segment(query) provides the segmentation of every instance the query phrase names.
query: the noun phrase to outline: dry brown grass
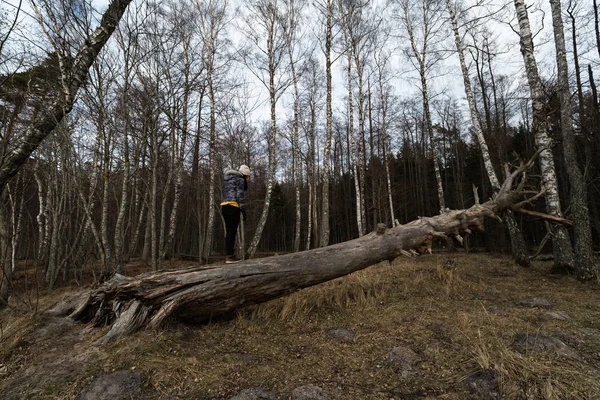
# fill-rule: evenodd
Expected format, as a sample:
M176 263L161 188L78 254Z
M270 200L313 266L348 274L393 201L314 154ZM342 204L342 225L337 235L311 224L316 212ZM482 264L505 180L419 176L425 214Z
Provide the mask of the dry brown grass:
M203 326L189 326L173 322L161 331L145 331L108 345L98 346L93 342L102 332L81 329L75 345L57 352L67 362L77 356L77 369L54 380L30 381L34 373L24 374L27 367L43 372L49 361L39 353L51 354L53 343L37 344L33 337L47 318L5 311L0 315L4 332L1 356L8 369L0 384L0 396L20 390L38 390L35 398L72 398L99 373L130 368L141 371L145 379L142 398L218 399L227 398L246 388L259 386L286 396L296 387L310 383L323 387L333 399L460 399L471 398L465 381L476 371L491 371L498 376L500 396L504 399L600 399L600 295L597 283L583 285L571 278L547 275L551 264L538 262L530 269L514 267L509 257L459 253L429 255L413 260L401 258L390 264L385 262L355 273L240 312L234 319L215 321ZM569 360L550 353L518 352L513 345L516 334L560 334L581 357ZM385 362L387 351L397 346L408 347L418 354L422 361L409 370ZM535 297L545 298L553 304L552 311L563 311L571 317L567 320L547 319L545 309L524 307L518 302ZM330 337L326 332L337 327L354 332L354 339L344 341ZM29 388L25 389L24 376L29 378ZM45 307L53 301L43 298Z

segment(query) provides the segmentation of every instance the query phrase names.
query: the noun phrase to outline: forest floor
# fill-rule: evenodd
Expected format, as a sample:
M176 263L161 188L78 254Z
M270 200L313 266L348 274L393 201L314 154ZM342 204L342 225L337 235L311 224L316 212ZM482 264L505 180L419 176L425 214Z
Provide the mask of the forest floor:
M50 293L30 293L20 297L27 300L0 312L0 399L100 399L104 398L153 399L542 399L600 399L600 286L598 282L581 283L568 276L549 275L550 262L534 262L530 269L517 268L507 255L439 253L412 259L402 257L391 263L384 262L341 278L242 311L228 320L217 320L198 327L171 321L159 331L147 330L105 345L97 342L107 328L91 328L64 318L52 317L43 312L75 288L63 288Z

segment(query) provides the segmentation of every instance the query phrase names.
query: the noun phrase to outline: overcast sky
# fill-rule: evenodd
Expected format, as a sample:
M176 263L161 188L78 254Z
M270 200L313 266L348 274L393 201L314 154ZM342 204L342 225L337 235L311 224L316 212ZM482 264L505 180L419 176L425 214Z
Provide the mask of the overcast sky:
M502 18L505 22L489 21L485 24L493 33L500 50L494 63L497 69L496 73L508 75L513 78L512 86L516 87L520 81L524 81L523 60L519 50L518 37L509 24L516 28L516 21L514 17L514 8L511 1L507 6L506 12ZM538 32L535 38L536 48L536 56L541 72L545 75L551 74L555 69L554 49L552 39L552 28L549 1L527 1L530 8L530 20L534 31ZM438 77L430 82L432 95L444 91L464 102L464 90L457 57L453 55L440 64ZM402 97L418 94L418 83L415 79L415 74L404 56L399 55L394 58L392 68L399 73L395 80L396 94ZM580 55L582 56L582 68L586 68L588 63L598 64L598 53L593 48L593 23L579 26ZM345 60L340 57L334 66L334 84L336 89L334 94L335 106L339 111L344 109L343 97L346 93L345 85L346 79L344 75ZM255 95L262 100L263 104L255 113L256 122L261 119L268 119L268 93L262 85L257 83L254 87ZM23 1L23 9L18 22L22 25L34 22L29 1ZM284 96L278 105L280 118L290 113L291 96ZM11 14L19 0L0 0L0 7ZM101 12L107 7L108 1L94 1L94 6ZM567 47L571 46L571 31L567 29ZM317 49L317 53L324 65L324 56ZM448 42L451 49L454 45L453 40ZM240 33L232 32L230 34L234 37ZM383 1L379 1L379 6L382 7ZM463 117L468 118L466 111ZM564 9L568 1L563 4ZM242 5L246 3L240 0Z

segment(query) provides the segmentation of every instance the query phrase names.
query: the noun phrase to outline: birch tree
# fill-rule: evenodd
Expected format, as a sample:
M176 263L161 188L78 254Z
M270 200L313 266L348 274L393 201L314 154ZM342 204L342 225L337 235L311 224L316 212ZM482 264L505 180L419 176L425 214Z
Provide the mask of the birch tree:
M546 123L546 117L548 113L534 52L534 44L527 9L523 0L514 0L519 25L520 47L523 57L532 101L533 113L533 131L535 135L535 141L537 148L540 153L539 160L543 183L545 188L546 213L562 218L562 214L552 148L554 143L548 134L548 127ZM553 269L557 271L573 269L574 263L573 251L569 236L565 226L558 225L553 228L553 243L554 265Z
M298 38L302 36L300 32L300 24L302 21L302 13L306 3L296 0L287 0L286 5L287 20L283 21L283 30L286 40L286 44L289 61L294 96L292 130L293 156L292 160L295 192L296 212L294 243L294 251L298 252L300 248L301 236L301 200L300 193L302 181L302 170L300 160L299 126L300 112L300 100L299 77L297 73L295 54L295 50L298 46Z
M591 280L596 278L597 272L594 260L593 247L587 202L587 194L586 185L579 167L574 138L571 99L568 78L568 67L560 0L550 0L558 71L558 84L560 104L561 127L565 162L568 166L567 170L570 186L570 206L574 224L574 253L575 273L580 280Z
M332 56L334 36L334 29L337 23L335 14L336 8L336 0L323 0L322 2L315 4L325 19L324 24L324 31L325 40L323 50L325 58L326 98L326 118L325 139L323 151L322 172L321 216L319 236L319 246L322 247L329 245L330 233L329 217L330 219L329 200L330 170L331 142L332 142L333 128L332 95L332 74L331 70L333 63Z
M280 13L280 0L258 0L251 5L250 15L246 21L245 32L254 44L253 51L243 54L245 64L267 89L269 94L270 116L270 124L268 134L268 165L267 188L262 213L255 233L247 251L247 256L253 257L258 246L269 212L272 191L275 180L276 161L277 128L276 105L280 97L290 84L289 79L286 75L284 59L286 52L286 45L285 36L282 31L281 23L283 19Z
M303 119L303 125L306 138L307 147L306 162L308 189L307 222L307 232L305 249L309 250L313 242L313 237L315 243L319 244L319 226L317 194L318 188L318 175L317 122L322 107L323 83L324 77L319 64L313 56L307 62L306 72L303 76L304 84L302 85L308 89L305 92L303 101L306 114Z
M209 103L209 116L208 165L209 172L208 195L208 216L204 246L201 256L207 261L211 253L213 238L213 231L215 216L215 189L217 169L217 156L216 147L217 135L216 128L217 106L216 95L219 67L223 62L223 48L225 31L228 21L229 2L209 0L204 2L197 0L196 5L200 13L200 32L204 50L204 65L206 77L206 90Z
M405 51L409 58L414 63L419 75L425 126L429 138L436 180L440 213L444 212L446 208L443 188L437 152L435 147L434 140L430 106L430 95L428 83L432 69L441 59L440 55L436 53L436 49L443 38L442 9L437 1L421 0L417 1L409 0L400 0L401 14L401 20L408 35L410 48Z
M468 70L465 58L463 44L459 31L455 7L450 0L446 0L446 3L454 36L455 44L459 58L463 79L464 88L469 107L472 123L479 145L481 151L485 169L489 180L492 186L494 194L497 193L500 183L493 166L485 137L480 122L476 107ZM504 219L508 227L511 243L513 257L518 264L525 267L530 266L530 262L523 236L512 213L509 209L505 214Z
M342 26L347 64L346 68L347 82L348 137L350 138L350 149L352 156L351 160L353 178L355 191L356 219L359 237L365 235L364 195L363 186L360 181L365 179L361 170L359 174L359 167L362 163L361 150L361 132L359 128L358 139L355 134L354 124L353 83L353 57L355 36L353 33L355 28L354 23L358 9L361 5L352 1L340 1L340 7Z
M395 213L391 180L388 156L388 118L391 88L386 76L389 66L389 61L391 57L390 52L381 48L375 55L375 62L377 85L377 89L379 93L380 111L380 139L382 146L382 153L386 176L386 186L388 194L388 202L390 211L391 227L398 225Z

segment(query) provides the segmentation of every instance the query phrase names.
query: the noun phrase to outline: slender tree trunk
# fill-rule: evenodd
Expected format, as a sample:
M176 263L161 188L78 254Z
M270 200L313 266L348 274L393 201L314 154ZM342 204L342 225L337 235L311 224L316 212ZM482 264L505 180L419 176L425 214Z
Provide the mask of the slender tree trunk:
M124 228L126 212L129 208L130 195L129 190L131 168L130 167L129 148L128 129L128 125L126 122L123 134L123 153L124 161L123 178L121 188L121 200L118 213L117 220L115 225L114 244L115 272L121 274L124 272L124 265L127 261L124 252L125 247L124 240L125 226ZM128 118L126 115L126 121Z
M161 269L161 265L158 253L160 234L158 231L157 223L158 213L158 192L159 194L158 184L159 152L159 142L157 137L158 133L155 128L151 134L152 136L152 157L151 155L152 160L150 204L150 241L150 257L153 272Z
M594 169L594 163L592 151L592 139L589 130L587 118L587 114L584 103L584 97L581 76L581 71L579 61L577 37L576 19L571 8L571 2L569 2L568 12L571 19L572 37L573 54L577 91L579 118L579 125L584 138L587 144L584 148L586 160L584 170ZM584 173L584 181L586 180Z
M595 33L596 45L599 56L600 54L600 28L598 11L597 0L593 0L594 20Z
M0 266L3 268L0 268L0 308L3 308L8 302L8 300L12 291L12 279L13 273L11 264L9 261L12 250L11 248L12 242L10 235L10 229L8 224L9 218L7 193L6 190L0 192Z
M208 262L210 256L212 252L213 233L215 216L215 200L216 172L217 164L216 159L217 155L216 146L216 107L213 77L213 61L214 51L211 45L207 52L207 78L210 119L209 126L209 166L208 209L208 216L204 246L204 259Z
M387 188L391 222L391 226L393 227L397 225L396 217L395 216L393 199L388 157L386 149L387 145L387 104L381 75L381 71L378 78L380 94L381 112L381 127L380 138L383 154L383 159L385 167Z
M439 165L433 132L432 122L431 118L428 91L425 76L425 71L422 70L421 80L422 86L423 105L425 120L425 128L427 131L429 138L432 158L436 180L439 205L439 212L443 214L446 210L444 190L442 182L441 173Z
M365 120L364 111L363 75L363 67L355 48L355 62L358 79L358 120L359 124L358 128L358 158L360 170L359 178L360 204L360 213L362 230L359 230L359 235L362 236L366 234L367 226L366 206L365 201L366 160L366 149L364 124Z
M36 162L34 168L34 178L37 184L38 204L38 212L36 219L38 226L38 243L37 254L35 260L36 267L43 265L46 265L46 252L47 246L46 225L48 222L48 217L47 213L46 200L44 196L44 187L39 174L39 162Z
M526 7L523 0L514 0L520 31L520 44L530 88L533 108L533 130L535 134L535 140L538 151L541 151L539 158L542 178L546 191L545 196L547 213L551 215L562 217L554 160L552 151L553 143L547 132L546 119L547 111L536 61L534 55L534 45ZM565 270L572 270L574 265L574 258L573 251L567 230L563 226L559 225L554 228L553 242L554 264L553 270L557 272Z
M450 15L453 32L462 72L465 91L469 106L471 119L480 148L485 169L494 193L499 190L500 184L492 164L487 144L481 126L476 108L464 54L462 42L460 38L455 10L450 1L451 0L447 0L446 4ZM524 267L530 267L530 262L527 250L523 236L511 212L507 211L504 218L508 227L512 250L513 257L518 264Z
M164 259L173 257L173 243L175 235L177 219L181 197L183 182L183 165L185 157L185 148L187 140L188 128L188 116L187 118L190 85L188 80L189 72L186 66L186 78L183 100L181 122L181 135L179 138L179 147L174 146L175 156L175 180L173 200L169 219L168 230L161 257Z
M279 34L275 28L275 20L271 14L270 27L268 31L267 49L268 57L269 79L270 115L271 119L269 137L269 145L268 168L267 185L265 199L261 216L253 238L249 246L247 253L248 258L252 258L256 251L262 235L270 209L270 204L273 187L275 182L276 160L276 146L277 132L276 107L277 97L276 99L275 77L277 65L275 50L273 47L275 42L275 35Z
M354 182L355 194L356 219L359 236L363 236L365 232L364 233L362 206L362 201L361 197L363 193L361 189L359 173L358 167L360 162L360 155L356 143L356 139L354 133L354 115L352 81L352 57L348 49L347 60L347 74L348 96L348 136L350 140L350 150L352 155L348 160L352 165L352 173ZM346 47L350 48L349 40L347 37L346 42Z
M134 187L135 194L134 210L133 217L136 217L137 212L137 220L134 224L132 241L127 243L127 247L128 249L127 254L133 253L137 250L142 227L144 222L144 217L147 217L147 192L142 193L142 189L140 184L141 178L140 179L141 170L143 170L146 162L147 152L147 146L143 144L140 145L144 147L141 150L141 159L136 159L136 162L140 171L137 172ZM146 143L144 139L142 143Z
M308 222L306 246L307 251L311 248L313 230L318 233L317 224L318 213L317 210L317 175L315 166L316 162L316 115L315 104L313 104L313 99L311 99L310 110L309 146L310 152L308 159L308 175L309 195L308 218Z
M550 0L554 32L558 72L559 95L561 106L561 127L563 138L563 145L565 161L568 166L567 170L570 186L570 201L574 225L574 251L575 271L579 280L591 280L596 278L597 274L596 266L594 262L593 247L587 202L587 192L586 185L578 164L572 121L571 106L571 99L568 80L568 68L560 0Z
M320 247L328 246L329 242L330 233L329 214L329 199L330 159L332 136L332 78L331 69L332 65L331 56L333 29L333 0L327 0L326 33L325 53L326 61L326 133L324 151L322 177L322 200L320 240Z
M11 206L11 225L13 229L11 248L12 248L11 255L11 271L14 273L16 266L16 262L18 246L20 242L21 236L23 216L25 199L24 198L24 192L25 186L23 183L24 178L21 175L21 179L17 178L13 195L9 190L8 196ZM19 180L20 180L22 184L19 188Z
M301 237L301 198L300 194L302 182L302 170L300 158L299 131L300 105L300 93L298 85L298 78L296 72L296 67L293 53L293 49L295 34L297 23L294 0L289 2L288 30L286 34L287 47L294 91L293 122L293 132L292 136L293 146L293 170L295 194L295 218L294 252L300 251Z
M150 200L147 208L146 217L146 222L144 230L144 244L142 250L142 258L148 265L148 261L152 262L151 256L152 240L152 230L154 225L152 219L154 214L152 210L152 198L153 194L150 191L149 196Z

